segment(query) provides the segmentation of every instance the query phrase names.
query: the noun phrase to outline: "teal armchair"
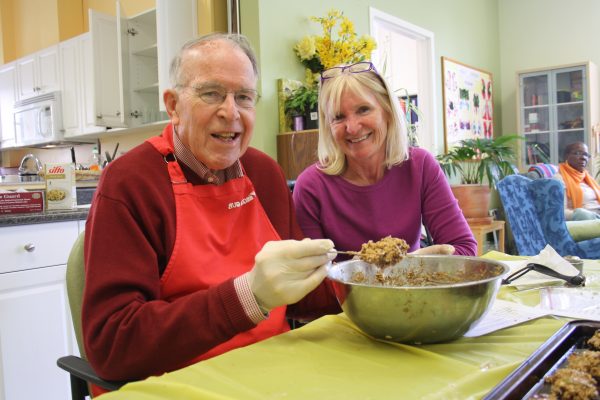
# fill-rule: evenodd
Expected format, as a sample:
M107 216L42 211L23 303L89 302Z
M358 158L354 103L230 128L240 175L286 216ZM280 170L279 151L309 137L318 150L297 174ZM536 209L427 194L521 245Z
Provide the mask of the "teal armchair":
M538 254L549 243L561 256L572 255L587 259L600 259L600 237L576 242L568 230L564 212L564 188L561 182L553 179L539 179L533 180L520 175L511 175L500 181L497 186L507 219L513 234L519 255L533 256Z

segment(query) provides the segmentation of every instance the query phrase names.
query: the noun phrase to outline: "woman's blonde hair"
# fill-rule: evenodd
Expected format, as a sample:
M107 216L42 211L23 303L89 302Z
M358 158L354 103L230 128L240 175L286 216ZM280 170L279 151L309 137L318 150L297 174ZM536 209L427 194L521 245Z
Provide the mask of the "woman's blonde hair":
M339 75L322 81L320 85L318 109L319 113L319 135L318 148L319 168L325 173L331 175L339 175L345 171L347 162L344 154L333 139L330 122L339 112L343 94L347 91L363 97L369 93L375 96L378 103L383 109L388 121L385 150L386 154L384 164L387 169L399 164L408 159L408 143L406 122L401 111L398 97L389 91L389 86L384 79L373 70L370 71L353 73L345 71Z

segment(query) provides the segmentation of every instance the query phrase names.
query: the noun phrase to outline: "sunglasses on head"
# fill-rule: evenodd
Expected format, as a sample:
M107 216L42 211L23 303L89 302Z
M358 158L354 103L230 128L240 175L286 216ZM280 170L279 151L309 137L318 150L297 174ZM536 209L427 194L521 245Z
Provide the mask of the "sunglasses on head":
M371 62L363 61L357 63L345 66L333 67L325 70L320 73L321 77L321 83L328 79L333 78L342 74L346 71L350 73L359 73L371 71L377 72L374 65Z

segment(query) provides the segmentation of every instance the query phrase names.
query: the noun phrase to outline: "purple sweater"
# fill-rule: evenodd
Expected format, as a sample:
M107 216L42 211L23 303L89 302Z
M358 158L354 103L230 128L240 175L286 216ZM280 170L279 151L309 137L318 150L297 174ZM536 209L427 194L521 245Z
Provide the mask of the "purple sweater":
M296 182L293 195L299 224L305 235L311 238L328 238L334 241L336 248L340 250L360 250L362 244L370 240L376 241L388 235L405 239L413 251L419 248L422 223L428 228L435 244L452 244L455 248L455 255L476 255L477 245L439 164L427 151L417 148L410 148L410 158L401 164L386 171L382 180L371 186L357 186L348 182L341 177L324 174L314 164L301 173Z

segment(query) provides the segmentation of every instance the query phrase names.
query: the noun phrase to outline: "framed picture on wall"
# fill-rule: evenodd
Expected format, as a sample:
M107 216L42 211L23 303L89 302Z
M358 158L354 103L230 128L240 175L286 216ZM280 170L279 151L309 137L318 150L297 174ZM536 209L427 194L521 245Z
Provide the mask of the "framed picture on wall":
M445 152L457 145L460 140L475 138L493 138L493 81L491 73L442 56L442 73L444 130Z

